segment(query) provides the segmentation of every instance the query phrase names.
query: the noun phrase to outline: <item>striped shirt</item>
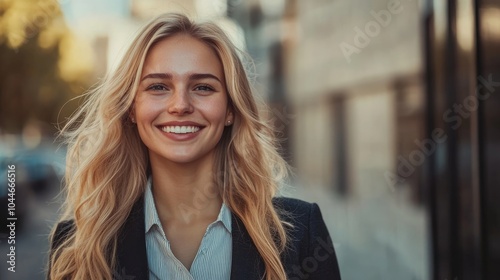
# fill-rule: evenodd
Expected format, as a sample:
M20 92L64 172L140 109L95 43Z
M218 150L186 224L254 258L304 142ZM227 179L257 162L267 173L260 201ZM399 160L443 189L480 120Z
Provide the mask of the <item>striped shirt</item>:
M170 244L164 232L158 215L153 197L151 179L149 177L145 194L145 218L146 246L149 270L149 279L154 280L202 280L217 280L230 279L232 251L231 220L231 213L227 206L223 203L217 219L208 226L204 235L197 253L189 270L175 257L171 250Z

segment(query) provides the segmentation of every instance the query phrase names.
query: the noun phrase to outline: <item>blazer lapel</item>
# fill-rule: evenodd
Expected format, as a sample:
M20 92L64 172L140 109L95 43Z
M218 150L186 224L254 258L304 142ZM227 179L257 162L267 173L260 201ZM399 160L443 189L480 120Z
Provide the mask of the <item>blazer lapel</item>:
M117 268L114 273L113 278L118 280L149 279L149 272L145 242L144 215L144 201L143 196L135 203L127 220L119 235L117 247ZM232 249L231 280L258 280L263 278L265 270L263 261L241 220L232 213Z
M145 239L145 228L144 205L144 200L142 195L135 204L120 233L117 243L117 268L113 275L113 279L122 280L131 280L148 279L149 277Z
M241 220L232 213L232 253L231 276L231 280L258 280L263 278L265 270L263 261Z

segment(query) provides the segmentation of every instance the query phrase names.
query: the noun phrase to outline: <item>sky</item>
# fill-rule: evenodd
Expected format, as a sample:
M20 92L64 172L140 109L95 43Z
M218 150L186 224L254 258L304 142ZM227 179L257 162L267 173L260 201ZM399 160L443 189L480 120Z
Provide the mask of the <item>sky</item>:
M108 0L104 1L100 0L59 0L64 16L68 25L74 28L91 18L98 17L126 17L129 13L129 0Z

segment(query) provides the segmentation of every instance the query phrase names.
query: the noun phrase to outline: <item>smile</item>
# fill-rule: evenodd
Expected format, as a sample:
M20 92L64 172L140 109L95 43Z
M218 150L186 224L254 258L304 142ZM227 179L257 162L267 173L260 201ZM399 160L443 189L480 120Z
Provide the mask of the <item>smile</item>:
M169 133L181 134L192 133L198 132L200 129L200 127L196 126L164 126L160 128L163 131Z

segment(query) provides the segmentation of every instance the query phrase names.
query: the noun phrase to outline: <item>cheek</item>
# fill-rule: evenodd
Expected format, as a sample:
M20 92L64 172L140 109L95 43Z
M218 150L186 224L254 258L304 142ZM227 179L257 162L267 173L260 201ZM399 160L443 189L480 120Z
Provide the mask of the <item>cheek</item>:
M134 105L135 111L135 116L138 124L142 122L149 122L151 121L161 112L162 108L161 104L158 102L154 102L151 100L137 100Z
M136 122L136 126L140 137L143 142L149 150L153 142L152 141L152 125L159 113L158 106L159 105L152 102L150 100L146 100L137 100L134 104L134 111Z
M223 123L225 121L227 109L227 103L226 99L210 99L212 100L207 100L201 104L199 106L200 111L203 111L205 116L209 119L214 122L219 122Z

